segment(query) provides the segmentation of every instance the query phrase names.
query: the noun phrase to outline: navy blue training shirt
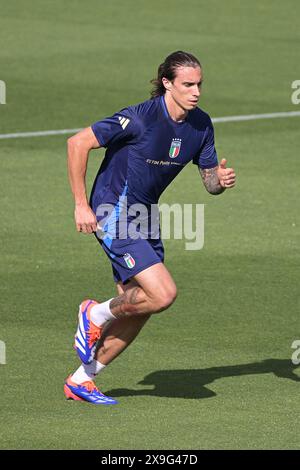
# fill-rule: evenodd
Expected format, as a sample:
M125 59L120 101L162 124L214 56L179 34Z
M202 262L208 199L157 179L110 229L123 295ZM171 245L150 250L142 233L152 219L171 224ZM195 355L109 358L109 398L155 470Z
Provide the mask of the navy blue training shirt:
M91 126L100 146L107 148L104 158L94 183L91 196L91 205L95 213L99 204L117 204L120 196L126 196L128 206L137 203L148 205L157 204L160 196L165 189L186 165L191 161L203 169L215 167L218 163L214 142L214 132L210 117L199 108L189 111L185 120L181 122L176 122L170 117L163 96L161 96L121 110L112 116L97 122Z

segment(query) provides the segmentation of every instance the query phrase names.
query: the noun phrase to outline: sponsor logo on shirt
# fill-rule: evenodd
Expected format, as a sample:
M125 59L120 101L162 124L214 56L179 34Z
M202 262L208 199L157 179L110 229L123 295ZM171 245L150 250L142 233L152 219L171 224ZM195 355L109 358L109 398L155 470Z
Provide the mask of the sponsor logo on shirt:
M148 159L147 158L146 163L153 165L160 166L158 167L164 166L168 166L166 167L173 166L181 166L183 167L187 164L185 163L180 163L172 161L168 161L162 160L160 161L156 160Z
M175 158L179 155L181 146L181 139L175 138L173 138L172 141L169 151L169 157L171 158Z
M125 129L129 123L130 121L130 119L120 116L118 117L119 119L120 124L123 129L124 131Z
M135 265L135 261L133 257L128 253L126 253L123 257L128 267L128 268L132 269Z

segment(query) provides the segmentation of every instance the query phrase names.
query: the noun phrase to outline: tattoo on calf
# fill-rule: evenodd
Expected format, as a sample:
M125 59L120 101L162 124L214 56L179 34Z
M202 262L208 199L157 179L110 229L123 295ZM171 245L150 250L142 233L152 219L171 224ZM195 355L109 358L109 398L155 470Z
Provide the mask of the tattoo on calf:
M137 298L139 291L141 290L140 287L136 287L134 288L130 291L129 292L129 303L134 304L138 303Z
M141 291L140 287L133 287L135 288L131 289L117 297L113 299L110 303L110 309L118 308L118 314L123 314L125 317L128 313L128 312L132 310L130 307L135 305L140 302L137 299L140 289Z
M204 185L207 191L211 194L217 195L218 194L222 193L225 189L220 184L220 182L217 174L217 170L218 166L210 169L199 169Z
M121 295L117 297L112 299L110 303L110 309L118 307L123 304L124 304L124 299L125 297L123 293L122 295Z

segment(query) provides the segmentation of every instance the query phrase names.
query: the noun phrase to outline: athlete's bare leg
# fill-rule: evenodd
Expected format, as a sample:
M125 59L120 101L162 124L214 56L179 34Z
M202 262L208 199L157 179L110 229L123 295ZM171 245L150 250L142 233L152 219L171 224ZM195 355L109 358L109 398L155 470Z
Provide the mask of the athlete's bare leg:
M156 313L167 309L174 301L176 297L176 286L169 272L163 263L157 263L144 270L132 278L138 283L131 288L126 290L122 294L115 298L110 303L110 308L113 315L118 318L126 316Z
M97 350L96 359L103 364L107 365L129 346L130 344L136 337L151 315L146 313L145 315L125 317L114 320L105 329L102 336ZM134 289L138 284L133 280L124 286L121 282L117 284L118 295L122 295L126 291Z
M172 303L175 299L176 293L176 288L173 280L165 267L161 263L151 267L135 276L128 284L124 285L120 282L117 286L119 296L111 302L117 300L115 309L119 308L122 314L110 323L111 324L106 328L100 341L100 345L96 355L96 359L103 364L107 365L124 350L125 350L136 337L151 315L151 313L142 313L149 307L155 311L155 302L163 293L167 293L163 300L167 303L164 309L162 299L160 305L160 311L165 309L170 305L171 295L172 293ZM128 316L125 310L127 305L135 307L134 313ZM161 278L157 277L158 272L162 274ZM141 312L137 309L141 306ZM163 269L156 269L161 267L162 265ZM164 286L164 281L168 284ZM142 299L138 302L137 298ZM166 302L167 297L169 303ZM115 313L111 307L112 312Z

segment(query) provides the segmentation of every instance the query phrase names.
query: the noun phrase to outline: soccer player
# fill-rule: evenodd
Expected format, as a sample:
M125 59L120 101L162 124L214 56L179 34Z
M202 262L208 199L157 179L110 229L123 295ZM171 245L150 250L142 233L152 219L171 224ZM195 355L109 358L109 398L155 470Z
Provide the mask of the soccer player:
M94 384L93 378L113 360L133 341L152 314L164 311L171 306L176 297L176 285L164 263L164 248L158 232L149 230L145 237L120 236L120 230L116 226L125 212L129 211L133 204L143 204L147 209L158 202L160 195L190 160L198 166L203 183L209 193L216 195L235 185L235 174L233 168L226 168L225 158L218 164L214 141L214 132L210 117L198 107L203 77L201 63L191 54L180 50L169 55L159 67L150 99L140 104L128 107L110 117L97 122L68 139L68 165L70 182L75 201L75 219L77 230L84 233L95 234L111 263L118 294L115 298L100 302L93 300L84 300L79 307L79 319L74 345L82 364L65 382L64 389L67 398L107 405L117 404L116 400L101 393ZM100 147L106 147L105 157L96 177L89 202L86 194L85 177L89 152ZM102 212L105 207L112 208L108 216Z

